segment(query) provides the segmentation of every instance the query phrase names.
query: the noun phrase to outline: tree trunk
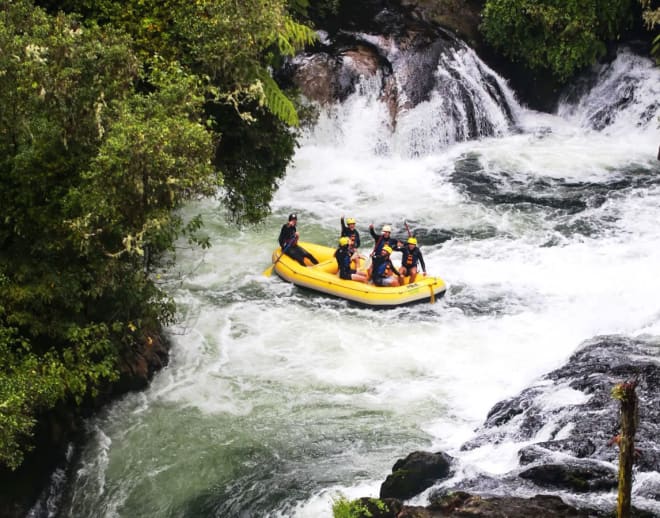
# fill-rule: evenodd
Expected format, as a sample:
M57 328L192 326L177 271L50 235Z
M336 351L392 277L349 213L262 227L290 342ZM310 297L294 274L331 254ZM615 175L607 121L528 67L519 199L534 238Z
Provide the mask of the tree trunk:
M634 440L636 431L638 414L638 401L636 393L637 380L631 382L619 384L613 391L614 397L621 401L621 433L619 439L619 447L620 451L619 462L618 487L617 514L618 518L631 518L632 473L635 453Z

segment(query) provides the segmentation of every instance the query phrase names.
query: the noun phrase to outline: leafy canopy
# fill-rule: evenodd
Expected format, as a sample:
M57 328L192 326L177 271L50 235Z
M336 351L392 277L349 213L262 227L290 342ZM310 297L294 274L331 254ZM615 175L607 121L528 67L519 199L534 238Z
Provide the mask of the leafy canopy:
M639 0L639 1L643 8L643 20L648 30L653 30L660 25L660 7L658 4L657 0ZM660 64L660 34L656 34L656 35L652 42L651 52L655 57L657 63Z
M133 37L138 55L147 60L157 54L168 61L176 61L195 74L208 76L215 87L215 94L218 100L238 105L248 97L248 104L264 105L288 125L298 126L298 118L293 104L281 91L268 72L269 68L280 64L282 57L289 56L315 40L315 32L298 22L289 13L289 3L285 0L197 0L193 1L177 0L66 0L62 2L41 2L52 10L61 9L81 13L86 17L121 29ZM306 2L292 1L292 9L304 11Z
M510 59L523 62L533 70L548 69L558 80L566 80L578 70L593 63L606 52L606 42L618 39L621 31L631 22L631 0L595 0L588 2L581 0L488 0L483 11L483 21L481 29L488 42Z
M3 209L0 227L0 463L14 469L22 463L37 417L61 401L81 402L118 377L120 359L156 337L161 325L172 321L173 306L149 277L150 265L171 248L178 235L195 232L198 222L184 224L174 211L189 199L214 193L221 179L212 164L216 144L204 118L205 80L187 72L175 63L154 59L144 68L128 36L112 28L83 23L73 15L49 15L26 0L0 2L0 205Z
M313 32L290 17L286 0L63 0L41 0L36 8L31 0L0 0L0 206L3 210L0 219L0 464L16 469L31 446L29 440L38 419L59 403L78 405L118 378L121 364L158 339L161 327L173 321L174 306L150 274L182 235L204 247L209 243L197 235L202 220L183 221L177 210L187 201L216 194L224 186L224 202L236 221L257 222L268 213L271 196L292 155L296 136L289 126L298 124L296 109L269 75L270 68L315 38ZM296 10L305 10L307 0L291 0Z

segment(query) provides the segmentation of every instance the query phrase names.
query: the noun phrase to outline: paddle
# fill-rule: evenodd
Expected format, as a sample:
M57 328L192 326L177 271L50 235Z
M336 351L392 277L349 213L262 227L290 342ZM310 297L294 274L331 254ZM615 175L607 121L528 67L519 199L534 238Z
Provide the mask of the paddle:
M292 245L295 240L296 239L293 239L286 243L280 254L270 267L267 268L263 273L264 276L269 277L271 276L275 265L277 264L288 248Z

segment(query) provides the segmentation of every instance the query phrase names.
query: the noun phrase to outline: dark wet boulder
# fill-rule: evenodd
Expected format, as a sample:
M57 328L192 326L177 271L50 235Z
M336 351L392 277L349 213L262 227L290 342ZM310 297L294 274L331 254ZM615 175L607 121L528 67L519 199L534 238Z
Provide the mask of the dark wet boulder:
M575 492L608 491L616 487L618 482L616 470L591 462L593 463L544 464L528 468L520 473L520 477L533 482L540 487L562 489Z
M410 454L405 459L399 459L392 468L392 474L388 476L380 487L380 498L396 498L404 500L413 497L449 475L452 458L443 452L435 453L418 451Z
M413 8L413 14L424 19L432 21L452 31L475 48L480 47L483 43L479 28L481 21L481 10L484 4L484 0L401 0L401 4L405 7L409 6Z
M617 336L603 336L589 341L569 359L564 366L546 375L534 386L526 389L516 396L498 403L491 410L485 423L475 437L462 446L462 450L470 450L486 444L496 444L506 441L532 441L543 429L548 436L521 449L520 460L522 465L541 462L553 463L558 454L565 458L586 459L616 463L618 459L618 449L611 441L620 431L618 402L611 396L612 387L621 382L636 377L639 381L637 391L639 399L639 423L636 436L636 469L643 471L656 471L660 463L660 394L657 388L660 384L660 345L652 338L632 338Z
M614 494L617 482L618 448L613 440L619 432L619 404L611 395L614 385L633 378L638 381L639 421L636 437L636 450L634 496L639 506L660 501L660 486L656 475L660 461L660 339L653 337L601 336L588 341L562 367L551 372L517 395L495 405L473 439L463 444L462 451L499 444L519 444L519 467L503 474L478 473L451 486L440 484L431 491L427 507L403 506L397 518L432 518L461 516L522 518L533 517L612 517L612 506L598 503L598 509L574 508L556 496L538 495L532 498L492 495L519 495L537 491L560 494L579 494L593 502L605 501ZM448 459L445 475L415 473L414 478L408 470L417 457L425 467L425 460L439 454L417 452L395 463L392 473L381 487L381 494L406 500L446 478L455 459ZM632 517L649 518L658 515L649 509L634 508ZM594 493L593 499L585 493Z
M547 378L559 383L569 382L570 388L584 392L590 398L581 407L579 415L574 417L574 425L568 437L543 445L547 448L577 457L589 447L587 443L591 441L595 447L589 457L614 462L618 460L618 449L611 441L619 432L619 404L611 395L612 388L617 384L627 380L638 379L637 394L639 401L639 420L635 441L637 453L635 463L636 469L643 471L657 471L660 464L660 363L660 345L655 338L630 338L618 336L604 336L590 341L580 350L574 354L565 366L550 373Z
M564 453L579 459L591 456L596 450L596 445L593 438L586 437L543 442L530 445L519 450L519 463L523 466L542 461L550 461L553 456L553 452Z
M359 82L366 79L376 79L380 81L383 100L388 101L388 96L393 96L396 90L391 73L391 65L380 53L376 46L358 36L343 33L340 39L329 45L320 45L322 50L298 56L292 60L279 72L278 77L285 84L292 83L309 99L324 105L342 101L355 92Z
M470 494L465 492L458 491L441 497L431 503L429 509L440 512L431 516L443 517L520 518L540 517L547 518L561 518L598 517L606 515L592 509L579 509L566 504L559 496L537 495L531 498L505 497L492 497L488 498Z

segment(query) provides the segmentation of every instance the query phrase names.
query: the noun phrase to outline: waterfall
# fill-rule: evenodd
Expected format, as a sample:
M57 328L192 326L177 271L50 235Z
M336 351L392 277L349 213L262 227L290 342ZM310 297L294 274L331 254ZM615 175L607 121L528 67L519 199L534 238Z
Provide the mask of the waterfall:
M660 114L660 69L648 59L635 55L628 49L623 49L612 63L597 67L577 84L566 92L560 105L558 113L561 117L573 120L583 127L601 131L626 133L631 127L642 128L657 127Z
M330 132L364 140L364 135L370 140L372 151L381 154L393 154L409 157L430 155L457 143L481 138L502 136L515 129L517 115L521 109L506 81L493 71L465 43L443 31L430 42L418 43L402 42L393 37L376 36L365 34L352 34L350 52L343 47L332 50L332 42L324 38L328 52L321 55L327 75L331 75L330 83L336 85L335 96L343 102L321 112L342 121ZM318 73L319 60L310 55L301 55L293 61L289 71L309 95L318 97L318 91L312 89L304 77L313 72L315 80ZM352 116L360 117L360 127L354 128L347 120ZM363 110L369 106L370 116L365 120ZM361 52L352 50L357 46Z
M202 213L213 246L205 251L180 248L175 268L160 278L180 307L179 322L168 330L173 343L170 363L145 392L127 395L88 423L87 441L75 454L66 491L61 491L60 517L262 516L276 518L330 518L332 502L339 496L374 496L396 460L415 450L446 451L456 459L453 479L437 485L521 495L548 492L573 500L571 491L546 490L518 477L521 450L528 462L543 457L530 440L566 439L581 428L579 406L589 400L588 390L568 386L569 381L543 377L560 368L590 340L602 344L633 342L652 348L660 332L657 295L660 291L660 172L657 160L658 73L649 61L624 51L613 63L598 68L565 98L556 115L521 108L507 85L468 48L445 38L427 54L389 39L362 35L360 56L338 47L342 62L328 54L320 60L344 71L341 102L319 104L319 119L307 131L273 202L273 215L261 226L240 231L224 220L212 199L186 206L184 216ZM446 279L450 290L441 302L385 311L370 310L293 287L274 276L264 277L281 224L296 210L302 239L334 246L342 214L353 217L369 252L368 224L392 224L395 235L404 235L406 220L418 238L429 272ZM658 515L659 473L648 470L634 496L635 504ZM529 401L534 412L508 422L487 417L492 408L515 408L516 401ZM581 503L611 510L616 494L608 490L578 495ZM410 78L421 70L431 70L418 90ZM614 468L611 453L597 459L608 469ZM599 340L604 334L625 338ZM424 505L427 492L414 501Z
M409 109L403 109L399 116L394 137L395 147L399 152L409 156L426 155L440 151L455 143L488 137L500 137L507 134L515 128L516 115L521 109L513 93L504 80L479 59L475 52L464 44L442 52L434 75L435 85L429 99Z

